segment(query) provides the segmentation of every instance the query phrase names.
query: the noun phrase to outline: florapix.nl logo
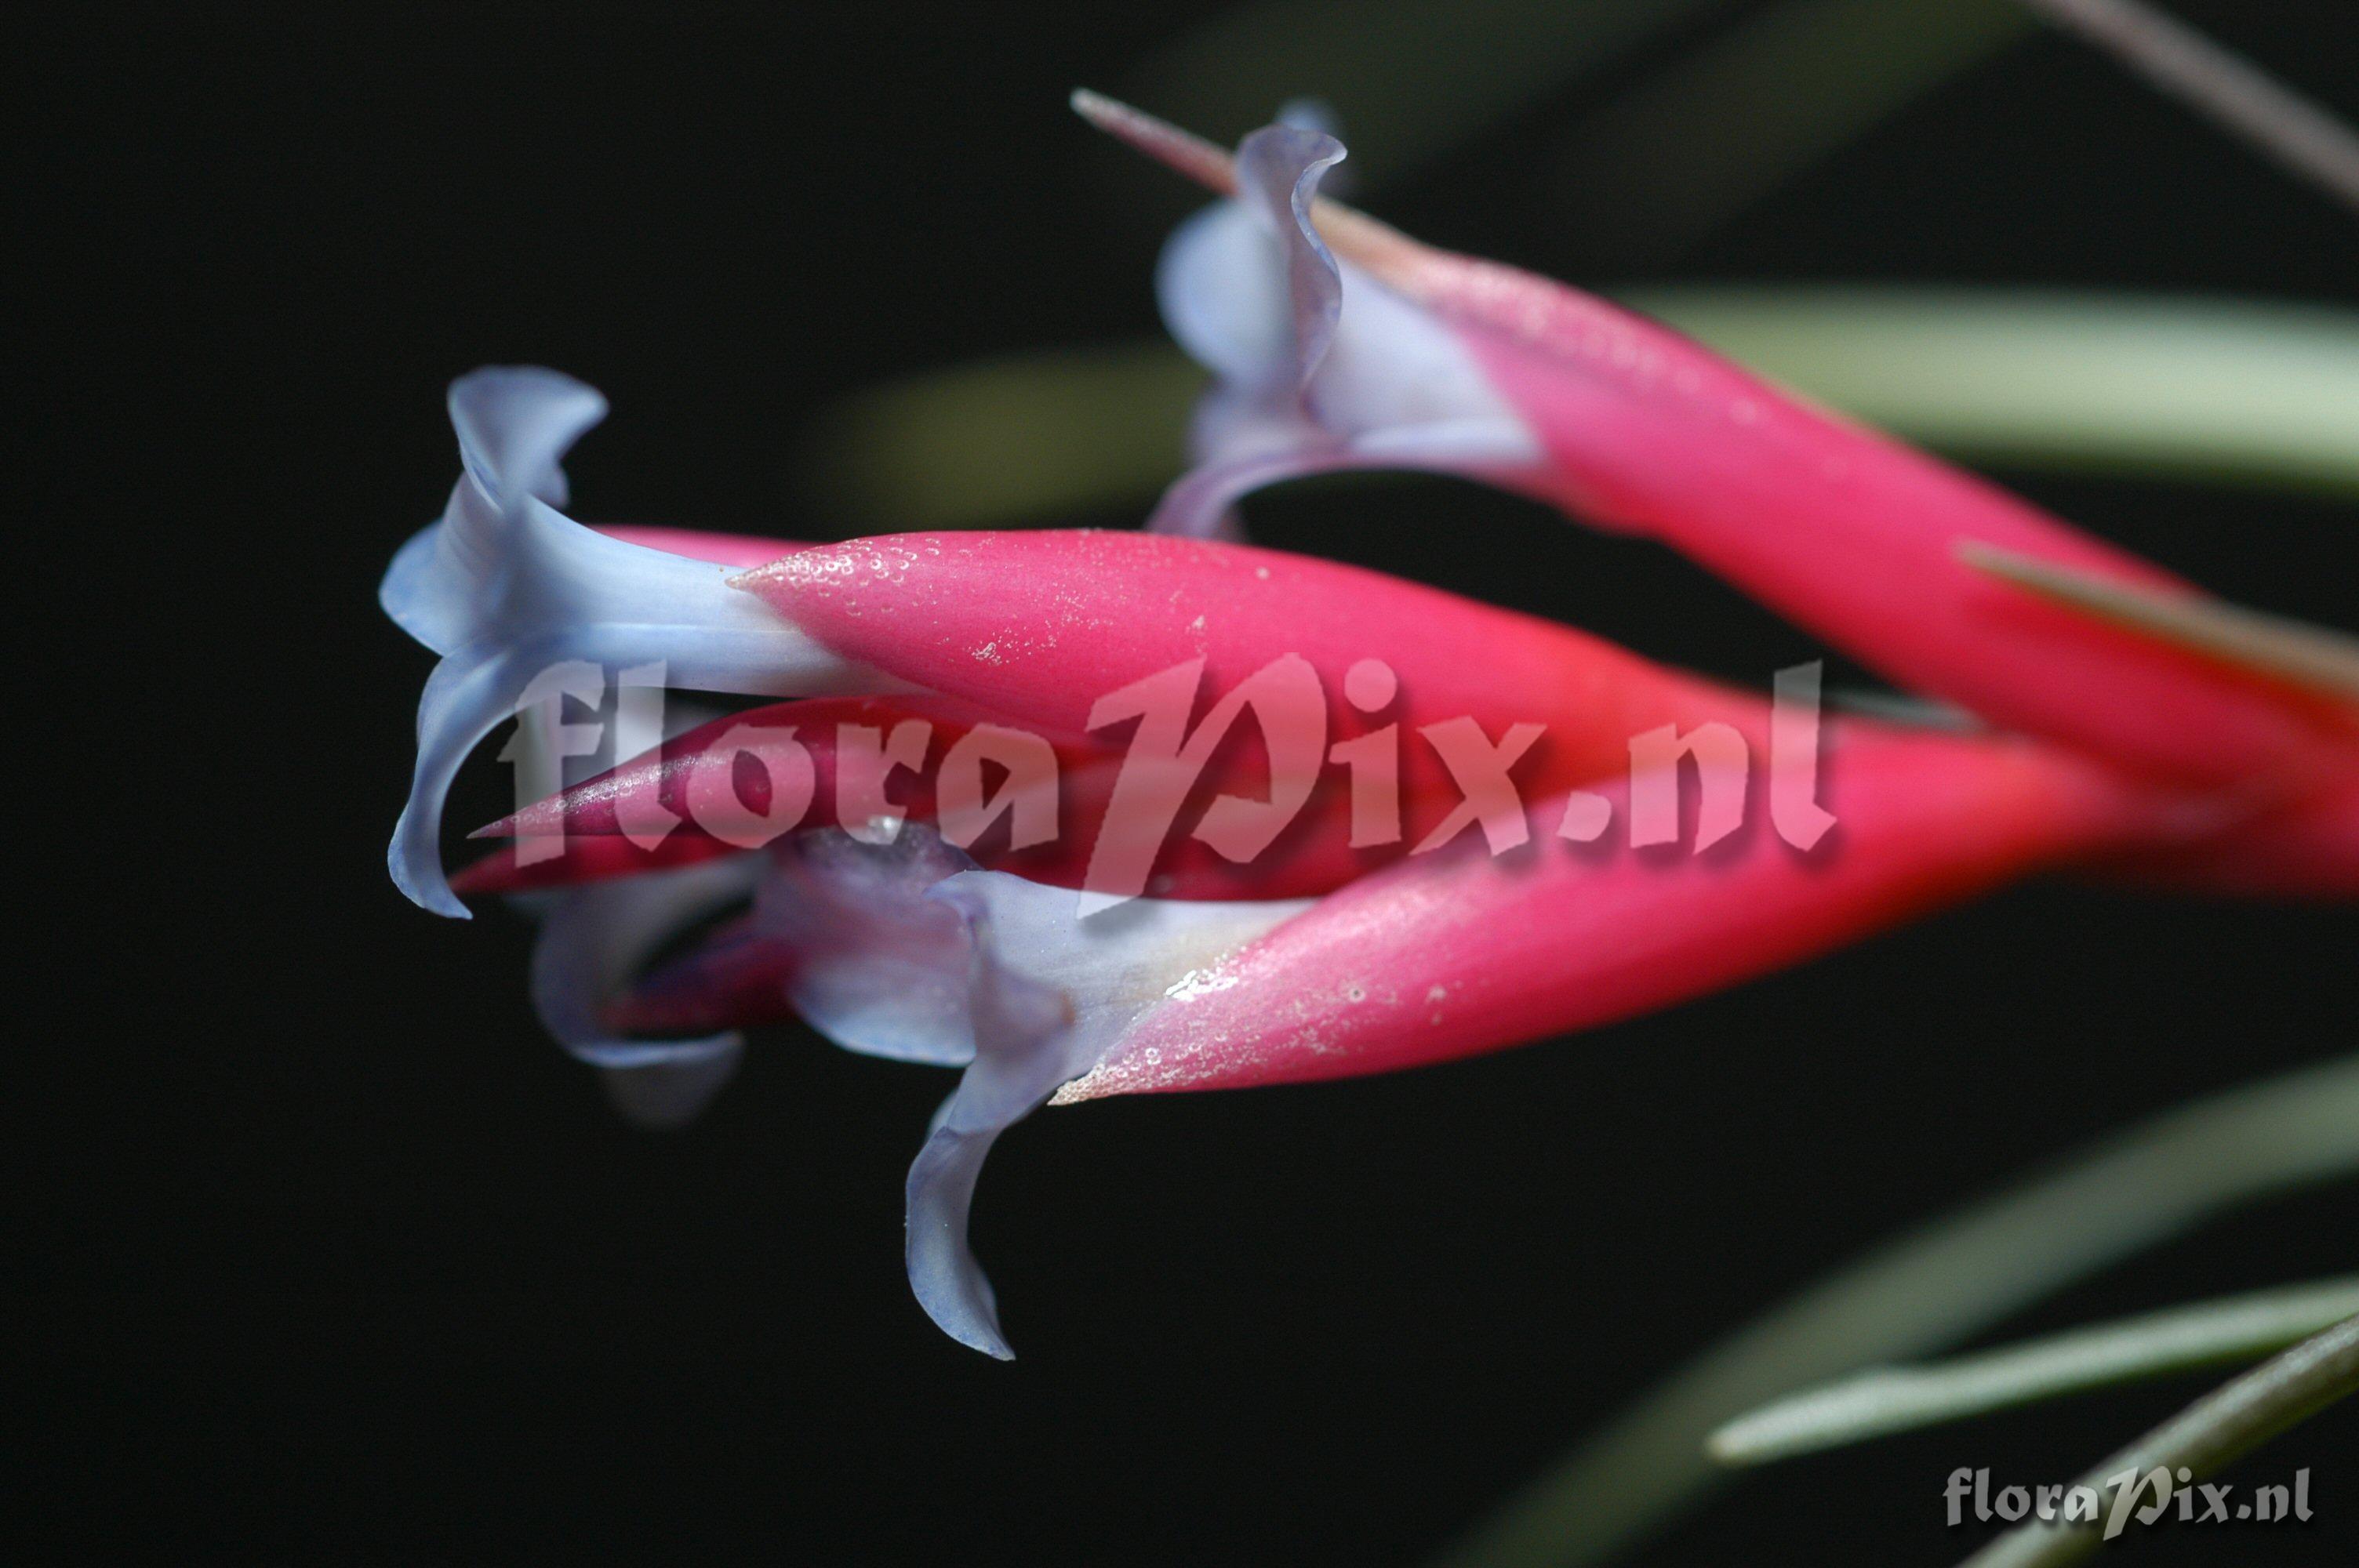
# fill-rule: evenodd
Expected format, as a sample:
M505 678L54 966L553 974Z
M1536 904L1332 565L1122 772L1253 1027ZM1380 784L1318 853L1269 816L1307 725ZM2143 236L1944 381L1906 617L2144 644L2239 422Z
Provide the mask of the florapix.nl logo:
M922 793L940 837L963 850L1003 827L1012 852L1086 835L1083 913L1140 896L1165 849L1183 838L1241 867L1267 857L1308 817L1325 817L1353 852L1430 855L1473 834L1496 857L1545 838L1579 845L1606 842L1617 825L1629 847L1704 853L1736 833L1757 808L1784 844L1807 853L1836 825L1822 797L1823 665L1816 661L1777 672L1764 735L1722 720L1661 725L1614 738L1618 768L1533 802L1516 775L1551 742L1547 724L1519 720L1489 730L1471 715L1407 725L1387 716L1400 694L1397 673L1373 657L1350 665L1334 695L1307 658L1287 654L1223 690L1206 693L1204 660L1185 661L1096 698L1082 736L1055 735L996 721L719 722L668 752L667 666L658 662L618 672L582 660L550 665L525 689L518 733L501 755L515 766L522 865L562 856L571 818L566 811L524 814L560 792L580 759L624 760L594 787L622 836L648 850L685 827L739 849L757 849L805 826L833 825L871 842L890 842L909 813L897 793ZM1599 755L1599 735L1580 737L1583 756ZM1756 788L1756 760L1766 762L1767 788Z
M2180 1522L2194 1524L2307 1522L2312 1517L2310 1468L2297 1470L2291 1481L2239 1488L2233 1484L2198 1480L2189 1467L2132 1465L2094 1483L1993 1486L1989 1469L1961 1467L1949 1474L1944 1491L1946 1523L1954 1529L1969 1521L2018 1523L2029 1519L2063 1528L2096 1531L2103 1540L2114 1540L2132 1522L2150 1526L2169 1514Z

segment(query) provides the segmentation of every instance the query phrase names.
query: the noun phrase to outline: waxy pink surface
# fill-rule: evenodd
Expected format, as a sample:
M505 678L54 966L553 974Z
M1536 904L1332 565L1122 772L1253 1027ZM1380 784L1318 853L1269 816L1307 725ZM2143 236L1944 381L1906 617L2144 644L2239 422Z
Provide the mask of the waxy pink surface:
M1194 658L1204 660L1203 689L1223 693L1282 656L1307 659L1328 690L1331 723L1346 734L1397 720L1404 728L1472 716L1495 741L1514 721L1544 722L1549 734L1527 777L1579 783L1627 766L1630 736L1666 723L1726 722L1766 745L1767 707L1756 697L1662 666L1576 630L1351 566L1240 545L1133 533L1045 531L888 535L804 550L735 579L830 648L937 691L1056 731L1084 732L1093 703L1117 689ZM1363 659L1381 660L1399 679L1397 701L1375 716L1360 716L1344 698L1344 674Z
M1767 831L1749 831L1700 856L1680 844L1645 850L1543 840L1503 860L1471 853L1404 863L1348 887L1189 982L1132 1026L1098 1068L1061 1091L1060 1100L1343 1077L1429 1064L1599 1025L1707 993L1812 956L2055 861L2155 828L2158 805L2103 770L2036 745L1991 746L1937 737L1854 736L1830 760L1832 806L1842 825L1810 853L1799 852Z
M1772 387L1677 333L1562 285L1493 264L1438 255L1420 280L1419 297L1449 320L1542 441L1560 503L1599 522L1655 536L1906 687L1951 698L2003 725L2082 746L2127 766L2192 783L2280 778L2289 795L2359 772L2359 711L2046 602L1959 560L1960 545L1975 541L2130 584L2191 595L2196 589L1992 485Z

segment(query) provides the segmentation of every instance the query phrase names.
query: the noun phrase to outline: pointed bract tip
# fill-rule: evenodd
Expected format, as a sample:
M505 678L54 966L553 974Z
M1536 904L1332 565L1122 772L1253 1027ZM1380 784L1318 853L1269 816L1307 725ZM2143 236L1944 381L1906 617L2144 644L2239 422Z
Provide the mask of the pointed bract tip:
M742 591L757 593L764 585L783 579L809 575L810 568L793 568L788 566L794 557L787 557L735 572L723 579L727 587ZM828 552L832 546L823 545L813 547L818 552Z
M725 578L728 588L755 596L782 613L788 613L783 607L799 596L834 585L856 570L858 557L840 545L820 546L802 553L813 558L805 561L791 556Z
M1095 127L1218 193L1229 196L1235 191L1234 161L1228 150L1136 108L1090 90L1076 88L1069 100L1074 112Z
M2188 592L2162 592L2138 584L2118 581L1969 538L1955 545L1956 558L1975 569L2060 605L2256 674L2346 702L2359 701L2359 642L2341 633Z
M1235 160L1231 153L1203 138L1130 105L1086 89L1075 89L1069 100L1075 112L1095 127L1221 195L1234 196L1236 189ZM1437 254L1380 221L1330 199L1315 200L1311 212L1321 236L1334 252L1413 297L1429 293L1425 274Z

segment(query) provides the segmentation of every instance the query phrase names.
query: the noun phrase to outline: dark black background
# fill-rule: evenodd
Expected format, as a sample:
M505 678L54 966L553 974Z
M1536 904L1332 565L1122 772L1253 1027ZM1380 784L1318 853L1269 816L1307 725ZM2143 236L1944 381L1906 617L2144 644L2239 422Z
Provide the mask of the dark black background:
M455 470L440 388L476 362L541 361L603 387L617 411L571 465L591 514L827 538L845 532L796 484L798 438L826 402L878 379L986 352L1149 333L1153 245L1192 197L1092 138L1062 108L1211 9L688 6L107 16L18 58L33 127L18 239L59 270L22 294L16 541L48 807L19 819L18 920L50 944L21 982L8 1093L27 1120L8 1275L9 1561L614 1558L890 1563L1003 1550L1038 1562L1408 1562L1435 1546L1689 1353L1868 1243L2098 1133L2201 1091L2349 1050L2350 915L2031 886L1675 1014L1446 1069L1321 1087L1118 1102L1037 1117L995 1155L976 1222L1022 1360L998 1366L935 1333L900 1278L900 1178L944 1079L772 1034L702 1124L672 1138L627 1130L527 1015L519 922L441 923L403 903L381 873L428 656L377 616L373 587L393 546L437 512ZM1664 278L2022 280L2350 300L2359 225L2072 44L2042 38L1962 77L1723 229L1641 270L1607 224L1558 221L1530 148L1702 33L1696 27L1381 193L1385 213L1429 238L1603 286ZM1681 566L1462 485L1406 481L1286 494L1258 507L1261 534L1576 620L1654 652L1755 680L1809 645ZM1940 1527L1941 1478L1959 1463L2061 1480L2201 1387L2184 1380L1810 1460L1754 1476L1651 1549L1644 1562L1949 1562L1973 1541ZM2171 486L2013 478L2069 514L2251 601L2351 624L2359 537L2349 505ZM2279 1201L2117 1270L2006 1326L2020 1331L2350 1268L2350 1194ZM2344 1408L2246 1467L2254 1480L2315 1466L2309 1529L2147 1542L2149 1562L2344 1562L2359 1533L2359 1412ZM2347 112L2356 24L2343 5L2246 6L2181 6Z

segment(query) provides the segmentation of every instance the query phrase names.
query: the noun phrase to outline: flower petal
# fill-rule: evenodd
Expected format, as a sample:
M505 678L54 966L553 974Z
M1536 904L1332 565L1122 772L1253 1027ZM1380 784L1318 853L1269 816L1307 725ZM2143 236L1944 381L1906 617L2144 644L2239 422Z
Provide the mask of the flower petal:
M859 1054L937 1065L964 1065L975 1054L970 1008L974 945L962 914L927 895L929 888L974 863L926 827L907 824L888 843L858 839L835 828L812 829L781 840L771 848L752 914L713 934L698 949L648 977L607 1011L608 1020L639 1029L723 1028L798 1014L835 1045Z
M795 628L727 587L728 568L606 537L558 513L541 495L563 492L558 457L604 407L595 392L549 371L481 371L454 384L450 401L466 469L441 521L403 547L380 593L389 615L446 658L428 680L419 716L419 755L412 787L387 855L394 881L413 900L441 914L465 917L442 872L438 836L443 797L467 753L516 709L537 677L573 660L607 669L661 664L669 685L758 695L820 694L890 686L828 653Z
M1206 967L1312 907L1309 901L1215 903L1142 900L1083 920L1079 895L994 872L970 871L943 881L932 896L962 914L974 935L970 1010L976 1054L910 1169L908 1185L908 1265L913 1290L930 1316L953 1338L1004 1360L1014 1356L999 1328L995 1293L967 1244L968 1217L984 1159L1001 1132L1093 1065L1130 1021L1165 998L1195 984Z
M1182 349L1224 382L1246 388L1298 387L1308 373L1295 359L1298 344L1287 287L1287 272L1277 239L1240 202L1223 202L1205 209L1182 222L1167 243L1155 276L1157 297L1168 329Z
M608 407L603 395L572 378L537 367L492 367L473 373L451 384L446 401L467 478L454 492L444 520L421 531L402 546L380 588L380 603L389 616L418 641L447 654L469 640L479 615L480 587L470 571L454 568L446 557L464 540L493 535L504 495L512 503L533 495L562 507L570 489L559 461L579 437L604 418ZM455 530L451 524L452 513L466 513Z
M773 848L774 865L756 904L756 928L788 959L788 988L796 1011L819 1032L844 1049L886 1059L962 1066L975 1055L970 1001L973 942L964 918L927 894L945 879L973 868L973 861L923 826L904 824L889 844L866 843L835 828L799 834Z
M1200 468L1167 495L1148 526L1158 531L1212 537L1237 496L1279 480L1338 469L1391 467L1480 473L1519 487L1540 455L1538 444L1454 335L1332 254L1309 218L1321 175L1344 156L1341 143L1317 131L1282 124L1257 131L1241 145L1237 161L1238 200L1217 204L1185 222L1168 244L1156 273L1158 301L1175 339L1222 381L1200 410L1191 436Z
M541 1023L571 1054L601 1069L618 1109L645 1126L673 1127L690 1119L734 1073L744 1042L734 1031L692 1040L659 1041L630 1039L615 1033L602 1015L604 1003L622 991L641 964L679 931L750 895L762 868L756 857L740 856L680 870L571 891L558 898L540 926L533 955L531 995Z
M753 918L718 933L701 952L656 976L616 1011L638 1023L712 1021L787 992L809 1022L841 1046L867 1054L967 1068L911 1166L907 1189L908 1275L920 1303L953 1338L1004 1359L1011 1354L998 1327L995 1295L966 1244L966 1221L984 1160L1001 1131L1089 1068L1128 1022L1169 995L1186 992L1207 966L1311 907L1310 900L1201 903L1142 899L1084 921L1080 894L978 869L926 827L910 823L888 844L867 843L834 828L801 833L775 846ZM621 887L661 886L674 878L650 878ZM756 858L719 863L734 871Z
M609 406L601 393L576 379L538 366L488 367L460 379L449 389L448 406L464 468L494 506L513 504L529 494L560 508L568 503L571 492L560 462L581 436L605 417Z

